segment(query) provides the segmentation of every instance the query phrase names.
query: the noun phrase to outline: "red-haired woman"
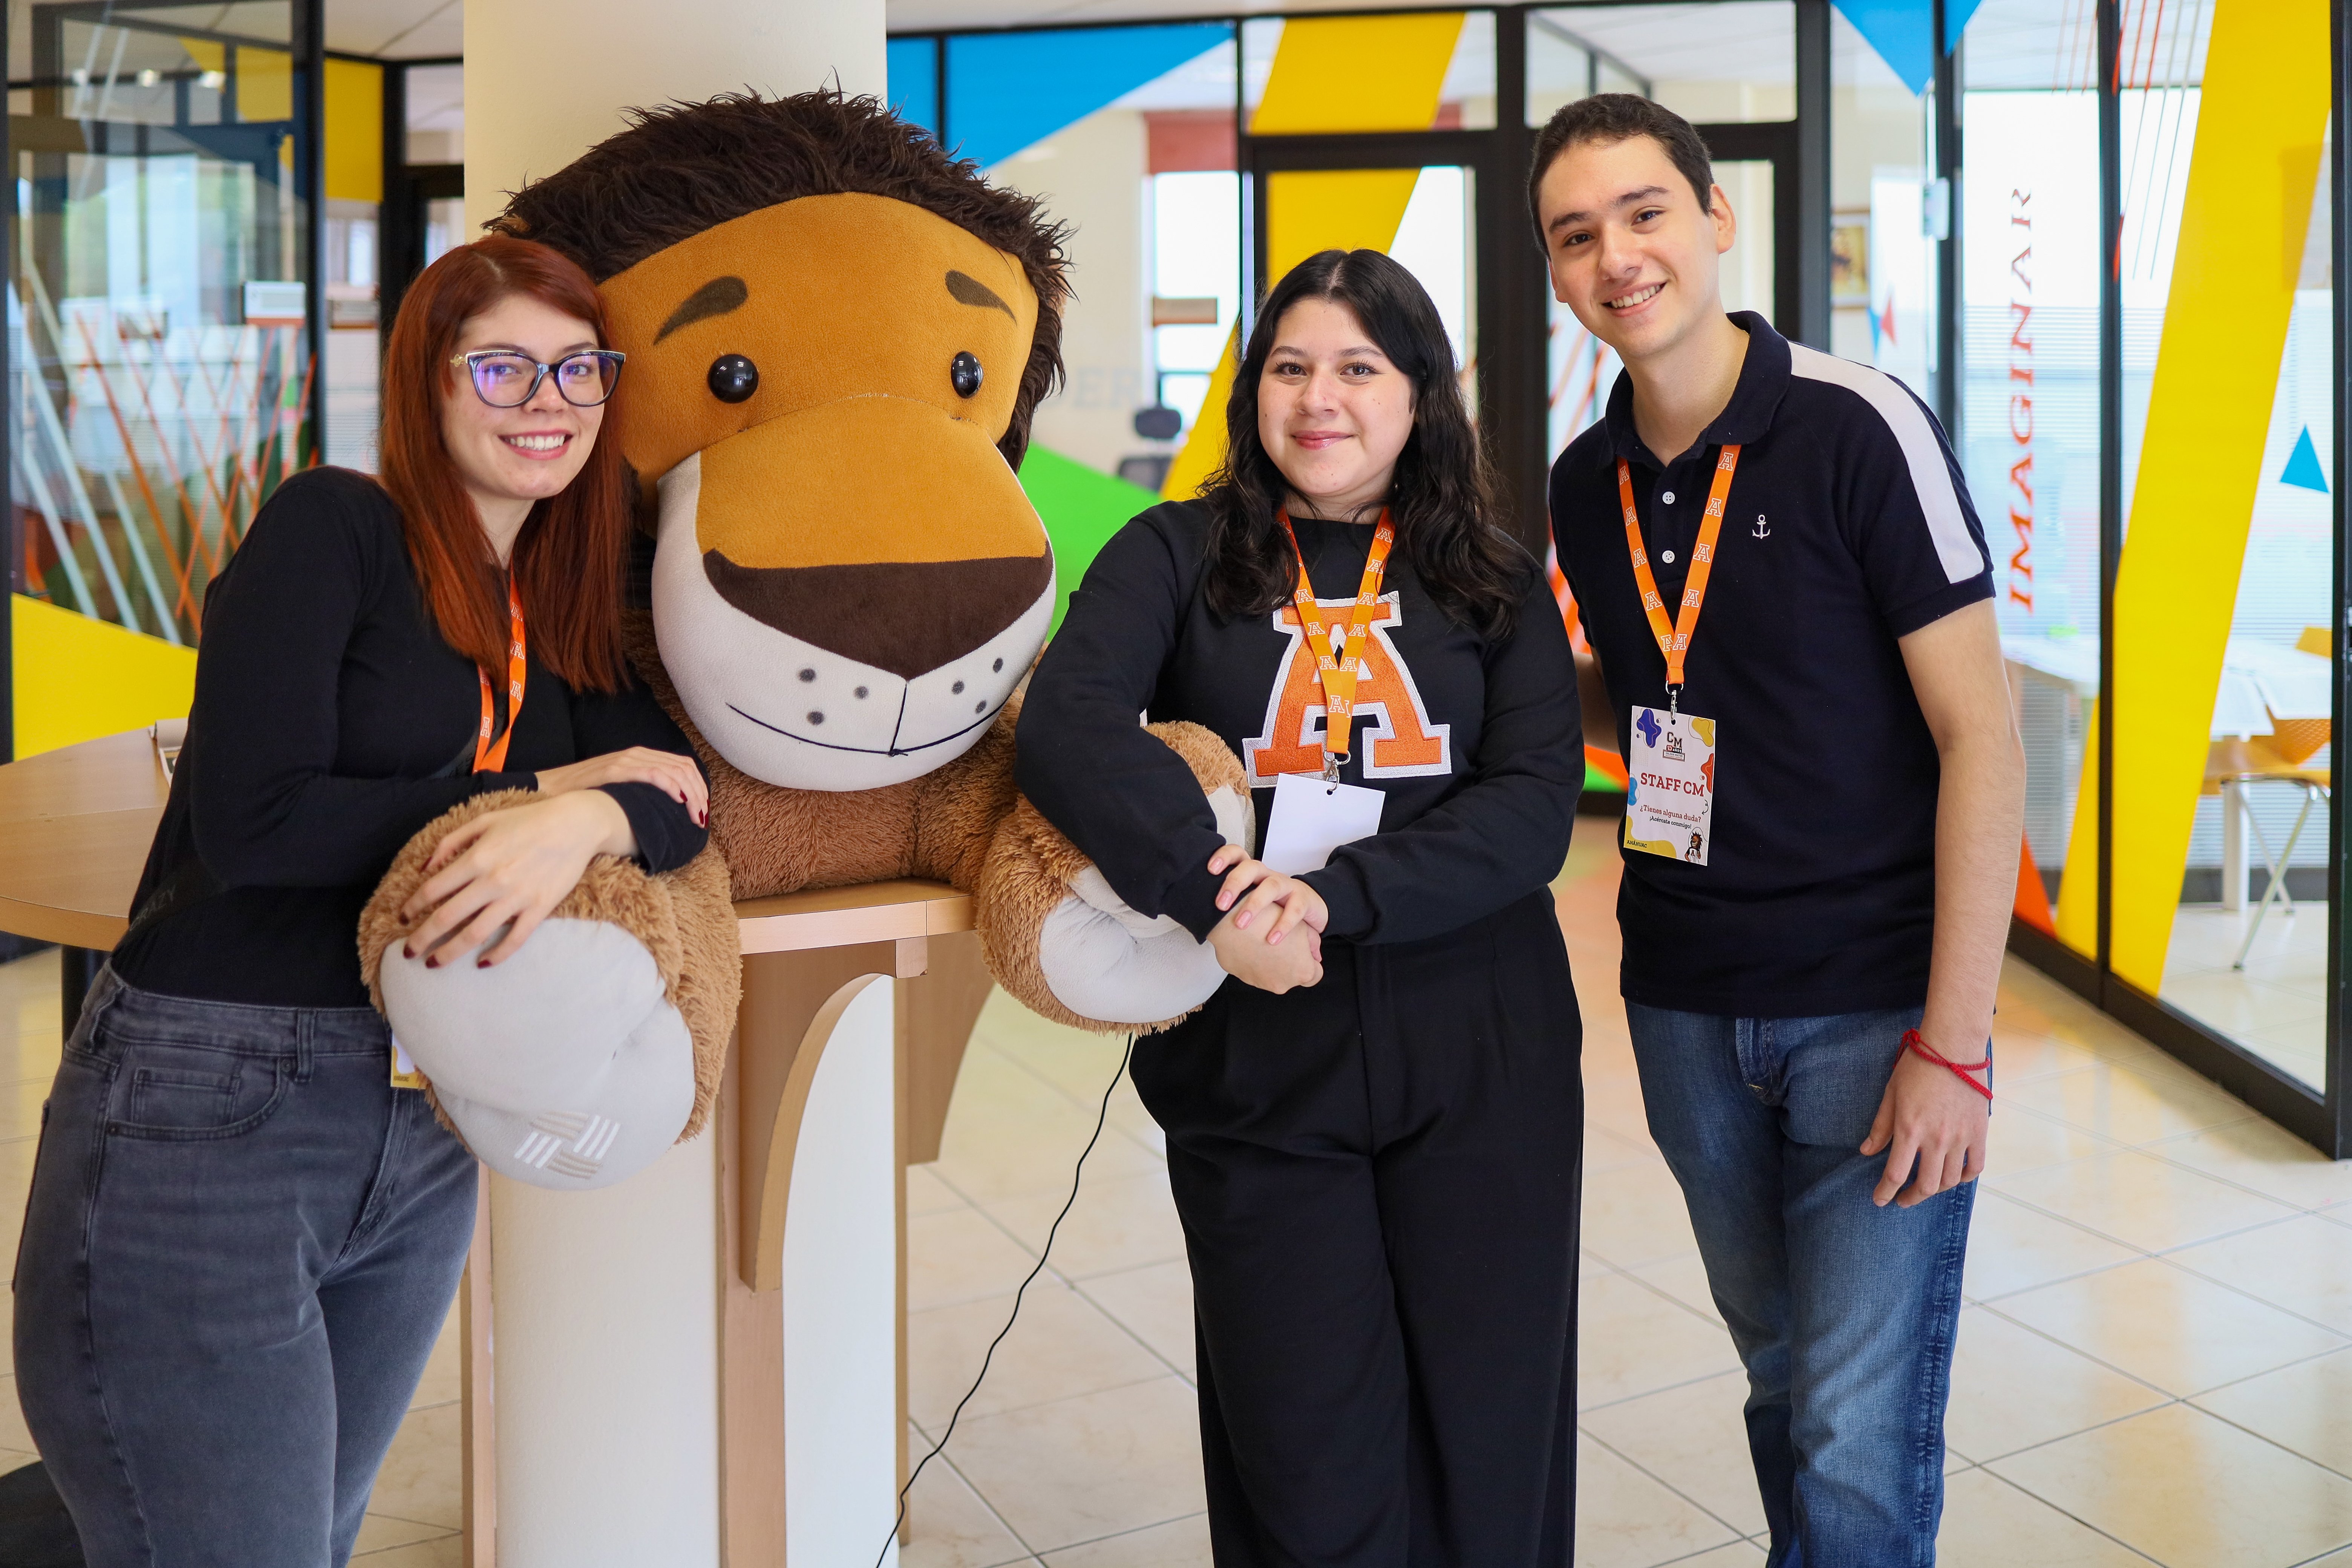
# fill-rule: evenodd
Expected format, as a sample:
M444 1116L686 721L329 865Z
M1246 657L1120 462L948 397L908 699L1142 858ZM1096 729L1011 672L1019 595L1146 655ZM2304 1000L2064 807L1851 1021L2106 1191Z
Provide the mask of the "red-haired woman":
M592 283L548 247L499 237L447 252L410 289L391 335L384 373L383 481L329 468L290 478L264 508L208 601L191 724L124 941L90 991L47 1109L16 1279L15 1356L24 1415L95 1568L314 1568L349 1557L371 1489L452 1300L476 1215L476 1163L417 1092L393 1085L393 1041L362 987L354 936L358 913L402 844L451 805L488 790L536 789L537 800L478 818L421 894L413 947L440 963L497 963L519 948L599 853L673 868L704 847L708 788L680 731L625 668L619 629L629 520L617 445L597 440L621 370Z

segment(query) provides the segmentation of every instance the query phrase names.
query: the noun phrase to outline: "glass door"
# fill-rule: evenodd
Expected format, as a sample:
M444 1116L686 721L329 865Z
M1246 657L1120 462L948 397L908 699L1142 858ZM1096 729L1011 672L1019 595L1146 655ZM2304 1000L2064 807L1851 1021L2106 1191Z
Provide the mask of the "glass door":
M1258 181L1259 298L1306 257L1331 248L1370 248L1383 251L1406 268L1427 290L1447 331L1466 399L1477 408L1476 232L1478 183L1475 167L1436 163L1423 167L1279 169L1263 172Z
M220 5L41 4L17 8L12 20L30 35L30 114L11 114L17 241L8 258L11 483L25 546L13 572L22 591L84 614L180 643L198 637L205 590L280 476L310 459L311 358L304 261L310 215L297 184L297 127L303 87L293 47L294 8L283 0L254 0L226 11Z
M1795 7L1790 0L1699 0L1696 3L1561 6L1534 10L1528 16L1526 120L1532 129L1570 102L1604 91L1646 96L1690 120L1713 156L1715 175L1738 223L1738 239L1723 261L1722 288L1727 308L1758 311L1792 339L1799 332ZM1612 353L1588 334L1564 305L1548 304L1547 459L1601 417L1619 366Z

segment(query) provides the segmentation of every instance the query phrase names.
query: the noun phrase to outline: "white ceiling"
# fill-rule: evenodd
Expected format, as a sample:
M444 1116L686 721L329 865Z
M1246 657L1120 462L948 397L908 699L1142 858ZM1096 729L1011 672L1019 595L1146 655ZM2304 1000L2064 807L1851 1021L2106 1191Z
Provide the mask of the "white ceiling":
M463 50L463 0L325 0L326 47L331 50L391 58L412 58L458 56Z

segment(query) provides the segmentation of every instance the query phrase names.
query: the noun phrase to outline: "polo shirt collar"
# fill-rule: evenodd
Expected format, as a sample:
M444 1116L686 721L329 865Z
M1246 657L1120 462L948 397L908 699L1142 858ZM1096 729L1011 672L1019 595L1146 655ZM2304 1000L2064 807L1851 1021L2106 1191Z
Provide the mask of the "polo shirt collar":
M1792 376L1790 344L1761 315L1749 311L1730 312L1731 321L1748 333L1750 341L1731 400L1702 434L1694 450L1756 441L1768 432ZM1658 459L1643 447L1635 430L1632 410L1633 386L1631 375L1620 374L1612 387L1604 416L1613 457L1658 468Z

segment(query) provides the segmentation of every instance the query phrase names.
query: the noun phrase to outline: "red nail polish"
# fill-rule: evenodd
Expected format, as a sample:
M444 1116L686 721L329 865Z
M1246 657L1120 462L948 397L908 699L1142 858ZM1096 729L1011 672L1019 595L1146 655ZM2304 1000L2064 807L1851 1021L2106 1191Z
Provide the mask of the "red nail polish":
M438 968L440 962L437 955L426 958L425 966L429 969Z
M413 949L404 946L403 950L403 955L405 960L414 961L416 956Z
M490 966L490 962L486 958L478 960L477 967L479 969L486 969Z

